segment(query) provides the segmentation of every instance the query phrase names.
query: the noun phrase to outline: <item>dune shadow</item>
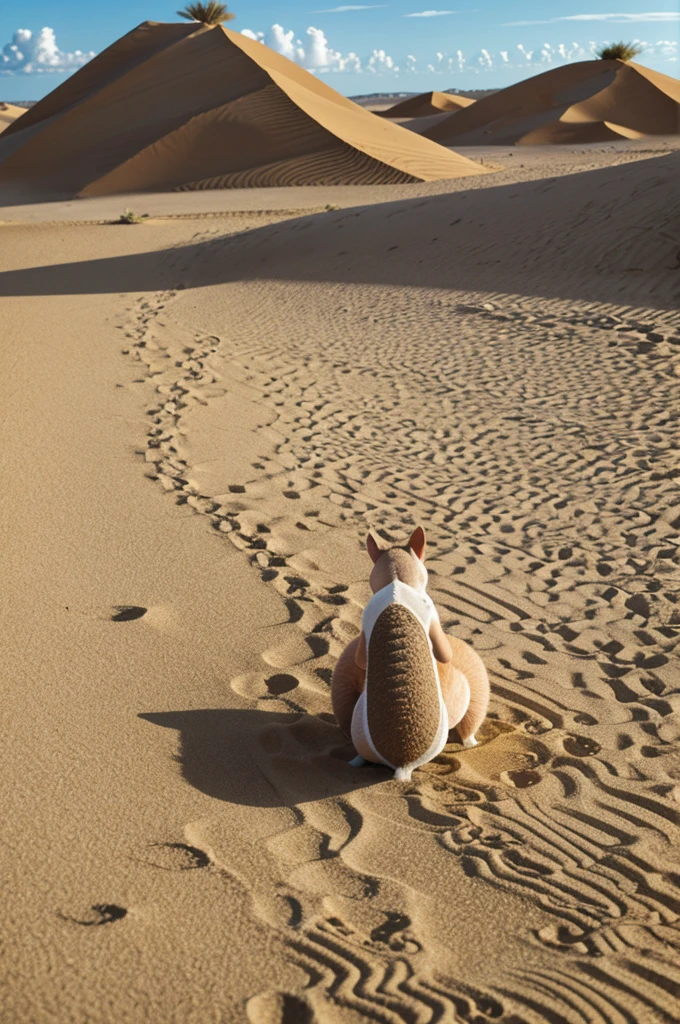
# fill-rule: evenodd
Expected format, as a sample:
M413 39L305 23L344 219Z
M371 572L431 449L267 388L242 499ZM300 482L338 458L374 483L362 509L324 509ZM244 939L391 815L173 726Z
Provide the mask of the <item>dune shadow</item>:
M392 286L516 294L668 308L679 292L677 238L668 228L680 206L676 198L669 202L669 188L680 162L680 153L620 165L513 184L477 184L467 190L296 217L285 222L182 247L0 272L0 296L16 296L150 291L179 286L193 288L238 281L273 280L375 284Z
M297 713L270 712L254 709L200 709L196 710L144 713L138 717L155 725L175 730L179 733L180 749L177 759L185 780L198 790L213 798L239 804L262 807L286 806L345 794L390 778L391 772L376 766L354 769L346 762L356 753L330 715L322 717Z

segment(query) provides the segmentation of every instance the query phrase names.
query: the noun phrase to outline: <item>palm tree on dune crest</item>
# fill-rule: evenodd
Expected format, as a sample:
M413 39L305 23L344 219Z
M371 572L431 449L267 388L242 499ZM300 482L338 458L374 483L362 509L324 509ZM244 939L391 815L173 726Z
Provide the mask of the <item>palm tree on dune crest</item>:
M603 60L610 60L617 59L626 62L631 61L642 52L642 47L638 46L633 43L626 43L620 40L620 42L602 46L596 51L597 57Z
M216 0L208 0L208 3L196 2L188 3L182 10L176 11L179 16L188 20L199 22L203 24L212 26L221 24L236 17L233 13L229 12L226 5L214 1Z

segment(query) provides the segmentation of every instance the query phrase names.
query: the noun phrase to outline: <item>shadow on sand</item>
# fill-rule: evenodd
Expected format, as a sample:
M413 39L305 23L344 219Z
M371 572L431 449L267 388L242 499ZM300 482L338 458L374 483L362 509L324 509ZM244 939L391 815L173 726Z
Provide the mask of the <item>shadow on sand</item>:
M154 291L176 286L192 288L248 280L318 281L488 292L671 308L680 283L677 236L670 228L680 205L670 184L680 169L680 152L607 168L509 185L477 185L469 190L298 217L286 222L183 247L9 271L0 274L0 296L15 296ZM151 230L110 227L106 231Z
M287 806L345 794L391 778L392 772L377 766L355 769L346 763L356 753L330 716L314 716L297 713L270 712L253 709L201 709L195 710L139 714L140 718L155 725L176 730L180 733L180 752L177 758L186 782L209 796L232 803L263 807Z

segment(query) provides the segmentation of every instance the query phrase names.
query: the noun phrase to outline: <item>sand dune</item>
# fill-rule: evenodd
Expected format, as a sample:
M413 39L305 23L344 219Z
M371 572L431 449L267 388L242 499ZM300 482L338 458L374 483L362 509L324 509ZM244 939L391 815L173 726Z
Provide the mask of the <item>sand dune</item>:
M379 116L390 118L411 118L431 116L447 112L454 112L465 108L473 104L475 100L462 96L436 91L432 91L408 98L381 112Z
M555 68L479 100L471 107L436 124L423 135L446 145L532 144L600 142L623 138L637 138L647 135L680 133L680 81L632 62L593 60Z
M0 134L4 131L20 117L25 115L27 112L26 108L21 107L8 103L0 102Z
M618 167L517 184L496 185L494 176L484 186L450 195L365 207L349 218L346 210L332 215L333 232L323 220L300 220L305 244L290 246L291 235L270 234L267 229L232 243L241 249L236 270L241 279L283 276L289 280L369 283L414 288L463 288L473 291L507 290L551 297L637 303L669 309L680 304L680 279L675 227L680 219L680 152L641 161ZM205 280L223 280L223 269L216 265ZM267 257L263 263L261 246L266 245Z
M382 192L383 202L331 211L321 216L304 214L291 219L287 232L246 221L251 230L225 242L225 248L238 250L238 257L226 264L207 259L201 273L204 286L226 282L284 278L302 283L336 281L345 287L357 284L408 288L518 291L540 297L620 303L626 301L664 309L680 303L675 226L680 215L680 196L674 186L680 172L680 152L676 153L578 173L559 173L558 166L551 165L551 177L499 183L500 174L478 179L473 189L460 182L456 192L385 203L389 190ZM85 277L71 264L4 275L0 282L0 295L78 292L95 277L97 290L156 289L161 279L152 261L134 258L111 261L94 258Z
M481 166L375 117L272 50L222 26L144 24L108 49L32 109L21 130L8 131L0 146L0 184L40 192L87 196L139 191L305 184L372 184L417 181L486 173Z

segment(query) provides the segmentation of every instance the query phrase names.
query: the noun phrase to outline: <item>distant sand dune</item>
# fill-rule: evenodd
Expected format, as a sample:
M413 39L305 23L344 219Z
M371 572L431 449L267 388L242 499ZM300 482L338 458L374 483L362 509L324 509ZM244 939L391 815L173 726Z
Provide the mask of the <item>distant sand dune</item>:
M193 187L227 188L247 185L388 183L424 181L487 173L480 165L375 117L269 48L222 27L144 23L112 46L32 109L21 130L9 131L0 148L0 184L46 194L84 196Z
M20 117L26 114L26 109L9 103L0 102L0 133L2 133Z
M379 116L389 118L400 118L423 117L435 115L445 112L456 112L475 103L473 99L455 94L433 91L408 98L381 112Z
M434 124L424 135L445 145L533 144L598 142L649 135L680 133L680 81L632 62L593 60L555 68L479 100L472 106Z

